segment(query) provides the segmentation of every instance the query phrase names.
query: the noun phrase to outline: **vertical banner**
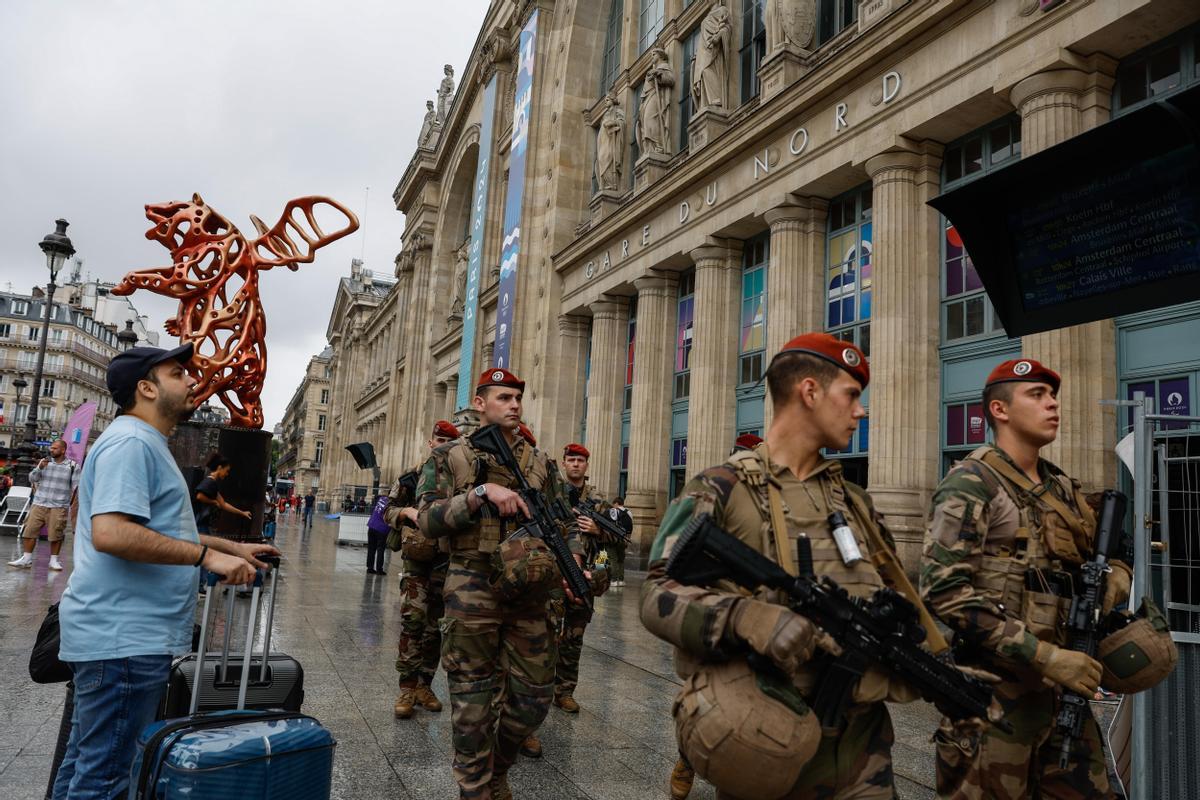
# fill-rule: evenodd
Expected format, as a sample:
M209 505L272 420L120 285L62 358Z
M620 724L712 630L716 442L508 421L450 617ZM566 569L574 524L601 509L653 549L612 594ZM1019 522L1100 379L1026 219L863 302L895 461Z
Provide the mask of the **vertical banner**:
M474 352L479 291L481 280L481 265L485 218L489 189L490 163L493 146L493 125L497 79L494 74L484 90L478 161L473 193L471 220L471 243L469 253L468 272L464 305L457 388L454 409L459 410L465 408L473 395L474 381Z
M97 409L97 404L93 401L86 401L76 408L69 419L63 433L63 438L67 443L66 458L82 463L87 448L92 427Z
M536 8L520 35L519 59L514 102L508 185L504 213L504 235L498 292L494 366L508 368L511 363L510 357L521 233L520 224L522 215L526 161L536 48L538 13Z

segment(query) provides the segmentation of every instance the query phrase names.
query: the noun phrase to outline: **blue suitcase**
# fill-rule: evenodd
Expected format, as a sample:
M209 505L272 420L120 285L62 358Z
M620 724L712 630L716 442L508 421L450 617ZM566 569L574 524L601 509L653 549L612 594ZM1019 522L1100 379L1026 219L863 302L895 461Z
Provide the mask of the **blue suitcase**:
M331 734L313 718L291 712L233 710L207 713L187 718L155 722L139 736L138 751L132 766L130 796L140 800L224 800L228 798L246 798L256 800L325 800L330 797L335 741Z
M234 798L253 800L326 800L330 797L335 741L331 733L312 717L287 710L245 710L247 684L254 671L249 664L257 622L256 608L263 576L258 575L253 587L236 710L195 713L201 681L193 681L190 716L154 722L140 734L130 777L129 796L138 800L196 800ZM196 664L196 674L203 674L211 605L218 576L211 575L205 601ZM230 591L227 624L232 621L233 597Z

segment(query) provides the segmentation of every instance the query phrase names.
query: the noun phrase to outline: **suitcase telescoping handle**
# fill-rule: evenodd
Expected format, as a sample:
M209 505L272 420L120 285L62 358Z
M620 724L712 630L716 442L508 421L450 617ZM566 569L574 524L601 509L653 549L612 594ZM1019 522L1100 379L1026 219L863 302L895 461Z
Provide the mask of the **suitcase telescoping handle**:
M212 613L211 608L217 585L223 576L210 572L205 575L207 588L202 616L199 644L195 661L189 711L189 717L197 712ZM256 630L258 598L264 582L264 570L257 570L253 584L247 623L247 628L237 706L238 711L244 709L248 684L254 634ZM273 567L272 585L268 606L267 631L264 640L263 656L259 673L259 681L264 680L270 642L270 629L273 617L279 561L277 555L260 558ZM229 654L230 632L235 608L236 586L228 586L226 592L226 628L222 658L221 680L225 681Z

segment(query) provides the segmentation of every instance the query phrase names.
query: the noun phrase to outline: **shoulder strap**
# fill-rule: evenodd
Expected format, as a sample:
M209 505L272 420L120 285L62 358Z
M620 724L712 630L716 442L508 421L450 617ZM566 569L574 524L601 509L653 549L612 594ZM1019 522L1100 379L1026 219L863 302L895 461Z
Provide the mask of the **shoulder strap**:
M777 483L771 475L769 467L769 452L764 442L753 450L736 453L728 459L739 468L752 488L760 490L765 489L768 505L770 528L777 557L782 568L790 575L796 575L797 571L792 555L780 489Z
M993 448L981 448L971 454L971 458L982 451L982 455L977 459L1013 485L1054 510L1068 527L1077 540L1086 541L1087 535L1077 512L1072 510L1052 492L1047 490L1046 484L1036 484L1025 474L1017 469Z

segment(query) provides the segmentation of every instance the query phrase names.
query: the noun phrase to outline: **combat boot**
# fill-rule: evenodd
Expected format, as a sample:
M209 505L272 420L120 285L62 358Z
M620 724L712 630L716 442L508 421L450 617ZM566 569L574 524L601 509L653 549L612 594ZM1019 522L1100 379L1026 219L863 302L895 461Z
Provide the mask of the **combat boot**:
M685 800L688 796L693 785L695 774L693 769L681 758L677 761L670 778L670 791L672 800Z
M571 695L567 694L556 695L554 699L554 704L567 713L575 714L580 711L580 706Z
M491 792L492 800L513 800L513 795L509 786L506 773L499 775L494 775L489 784Z
M429 686L422 684L416 687L415 692L415 697L416 703L426 710L433 712L439 712L443 709L443 705L432 691Z
M399 695L396 700L394 707L395 717L401 719L409 719L413 714L416 701L415 691L413 687L401 687Z
M520 754L530 758L541 758L543 753L542 746L540 741L536 734L530 734L522 743L519 749Z

